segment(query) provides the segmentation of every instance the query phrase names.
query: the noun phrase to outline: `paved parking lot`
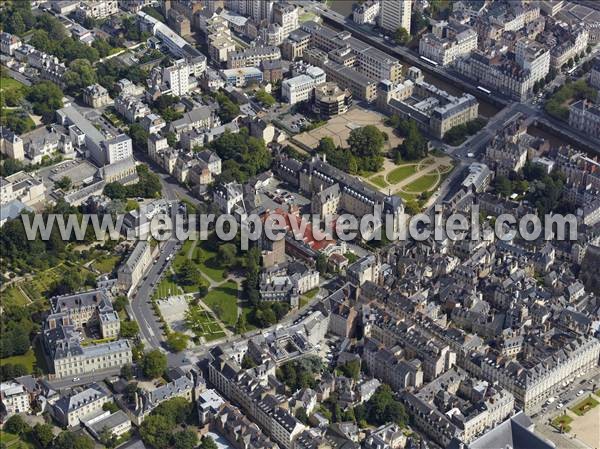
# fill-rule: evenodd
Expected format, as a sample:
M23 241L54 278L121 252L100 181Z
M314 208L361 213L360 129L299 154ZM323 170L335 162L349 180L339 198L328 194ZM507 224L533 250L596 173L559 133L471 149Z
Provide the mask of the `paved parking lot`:
M280 208L287 210L293 205L299 206L301 210L306 206L310 205L311 201L297 192L289 189L285 185L274 179L272 179L267 187L260 188L260 195L262 203L265 207L265 208L273 210Z

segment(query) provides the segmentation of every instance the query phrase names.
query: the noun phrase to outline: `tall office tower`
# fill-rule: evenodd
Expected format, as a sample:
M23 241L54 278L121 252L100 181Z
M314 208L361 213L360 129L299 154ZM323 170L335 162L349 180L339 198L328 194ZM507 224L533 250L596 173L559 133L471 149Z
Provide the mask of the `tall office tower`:
M380 27L390 32L394 32L401 27L410 32L412 6L412 0L382 0L380 4L379 23Z

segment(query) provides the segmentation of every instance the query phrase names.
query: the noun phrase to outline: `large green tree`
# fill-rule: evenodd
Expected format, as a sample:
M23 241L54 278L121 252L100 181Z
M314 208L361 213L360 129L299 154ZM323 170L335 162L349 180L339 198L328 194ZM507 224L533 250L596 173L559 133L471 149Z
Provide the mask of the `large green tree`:
M156 449L169 449L171 442L171 436L174 426L173 422L159 415L150 415L144 419L144 421L140 427L139 432L142 439L146 444Z
M359 159L361 167L365 170L372 171L377 171L381 169L383 162L382 150L386 140L385 134L376 127L371 124L361 128L353 129L348 138L348 143L351 153Z
M32 434L34 438L40 446L44 449L48 448L52 442L54 438L53 430L53 426L49 424L41 423L37 423L33 428Z
M73 92L96 83L97 81L96 71L88 59L75 59L69 66L69 70L65 73L64 78L65 84L70 91Z
M156 378L161 376L165 371L167 367L167 358L165 354L158 349L154 349L145 354L142 363L142 369L145 376L149 378Z
M62 431L56 438L52 446L52 449L93 449L94 445L93 441L88 437L84 435L79 435L72 432L66 431Z
M62 100L64 95L59 86L50 81L42 81L35 84L28 90L27 99L32 103L34 113L42 116L42 121L45 123L50 123L54 121L55 111L63 106Z

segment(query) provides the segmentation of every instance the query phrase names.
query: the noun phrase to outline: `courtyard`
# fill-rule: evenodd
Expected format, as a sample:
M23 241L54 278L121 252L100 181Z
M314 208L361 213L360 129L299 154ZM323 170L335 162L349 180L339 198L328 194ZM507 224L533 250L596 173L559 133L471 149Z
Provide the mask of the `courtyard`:
M443 155L431 155L421 160L403 162L397 165L389 159L385 159L383 168L380 172L364 177L365 180L383 193L388 194L394 194L399 196L406 200L411 199L415 199L420 195L424 193L433 193L445 178L453 170L453 164L450 157Z
M291 138L292 142L307 151L313 151L318 145L320 140L325 137L331 137L336 146L347 147L347 140L352 130L369 125L374 125L381 131L386 133L388 138L383 150L386 152L401 144L403 139L396 135L393 128L384 124L386 116L378 112L367 110L357 106L353 106L346 114L336 116L332 118L325 124L315 129L297 135Z

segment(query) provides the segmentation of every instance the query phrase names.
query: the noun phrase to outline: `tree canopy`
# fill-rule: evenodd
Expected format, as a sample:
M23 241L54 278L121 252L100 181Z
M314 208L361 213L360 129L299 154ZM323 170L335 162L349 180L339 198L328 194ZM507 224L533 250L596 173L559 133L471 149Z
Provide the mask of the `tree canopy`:
M150 171L146 165L142 164L137 166L136 168L139 179L137 183L126 186L117 182L112 182L105 185L104 192L105 195L112 199L124 199L134 197L151 198L155 198L159 197L162 191L162 187L159 176Z
M35 84L28 89L27 99L32 103L33 111L34 113L42 116L42 121L45 123L50 123L54 121L55 111L63 106L62 100L64 95L59 86L50 81L42 81Z
M220 178L224 182L234 181L245 182L251 177L269 168L271 164L271 154L266 148L264 141L261 139L249 136L247 129L243 129L238 133L232 133L227 131L209 145L219 156L224 161Z
M370 425L379 426L390 422L394 422L403 428L408 422L408 416L404 407L399 401L395 400L392 391L388 384L382 384L367 402L356 407L354 411L357 420L366 420Z
M167 367L167 358L165 354L158 349L154 349L145 354L142 361L142 369L145 376L149 378L156 378L161 376L165 371Z

